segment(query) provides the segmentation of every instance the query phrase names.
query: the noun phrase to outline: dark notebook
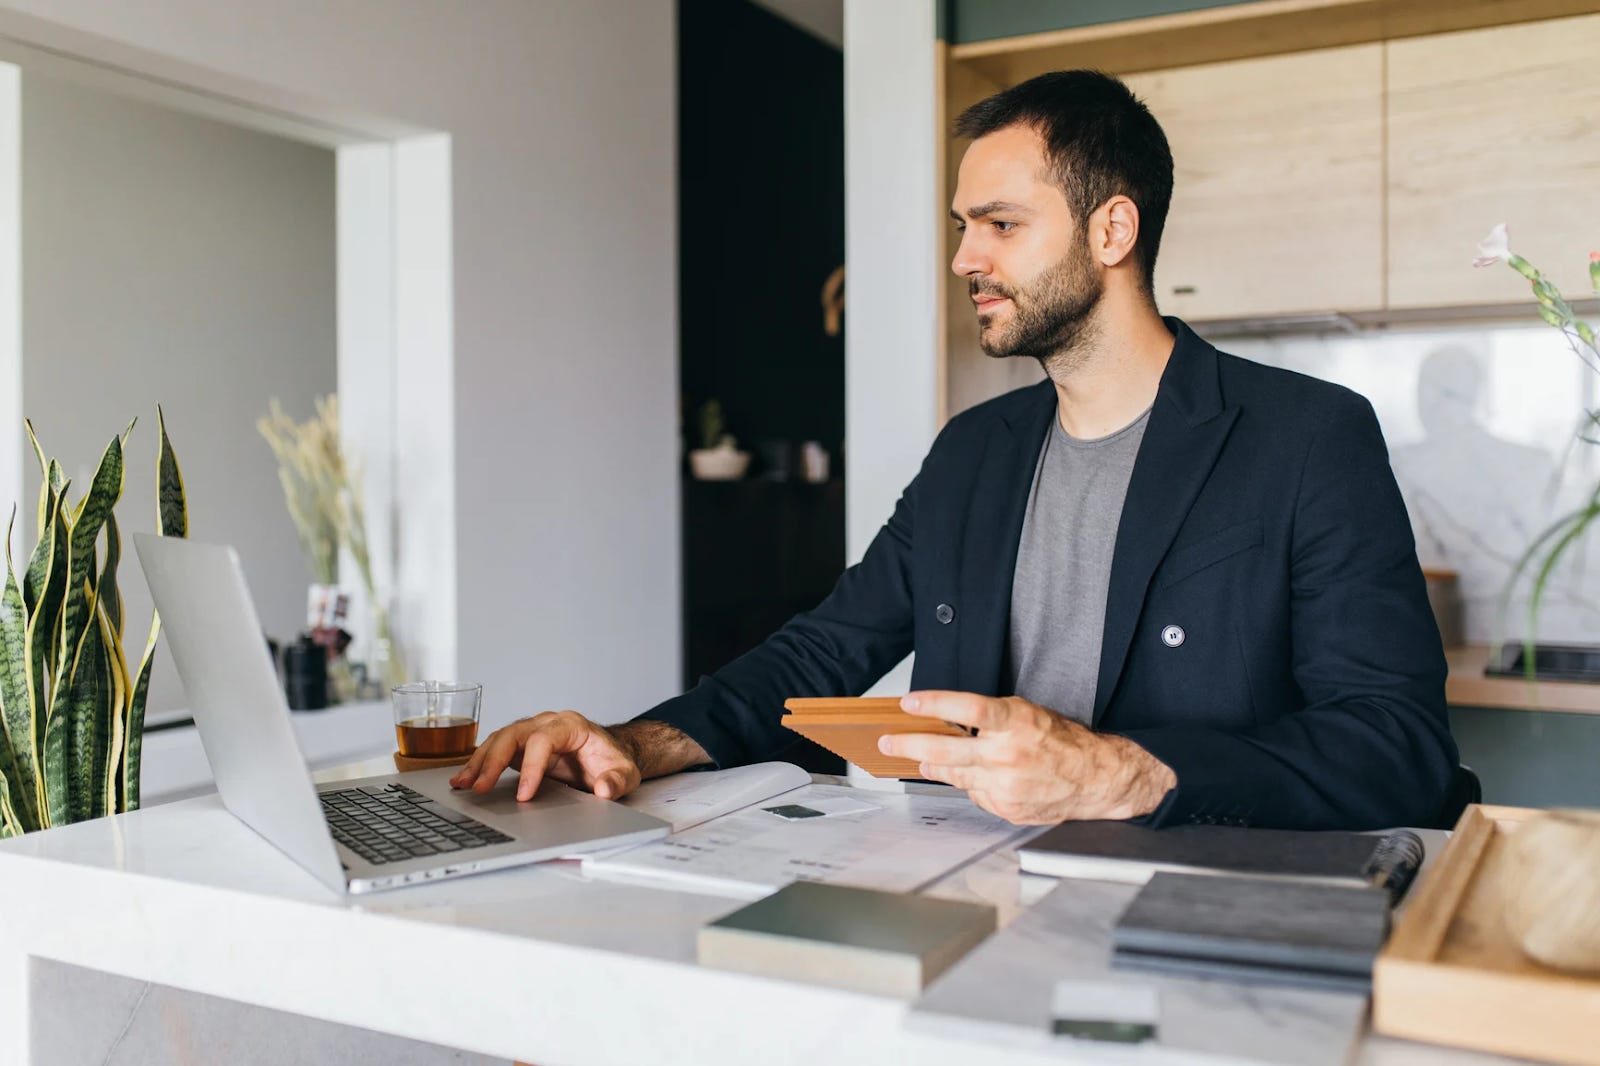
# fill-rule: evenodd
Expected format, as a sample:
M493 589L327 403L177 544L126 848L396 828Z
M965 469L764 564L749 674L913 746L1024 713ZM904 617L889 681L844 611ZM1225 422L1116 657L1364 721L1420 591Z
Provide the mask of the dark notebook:
M1365 993L1369 990L1373 960L1388 933L1388 896L1378 888L1296 883L1273 879L1156 873L1122 915L1113 931L1113 966L1183 974Z
M1326 884L1373 885L1386 889L1392 900L1399 900L1422 861L1424 852L1419 836L1403 829L1383 834L1262 829L1204 825L1154 829L1119 821L1065 822L1019 847L1021 870L1050 876L1144 883L1156 872L1235 874Z

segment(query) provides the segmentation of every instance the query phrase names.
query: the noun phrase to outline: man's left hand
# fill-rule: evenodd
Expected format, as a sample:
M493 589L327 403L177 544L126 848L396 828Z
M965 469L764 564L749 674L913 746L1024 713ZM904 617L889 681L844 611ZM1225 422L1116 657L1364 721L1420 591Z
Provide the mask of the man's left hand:
M918 760L922 777L963 788L980 807L1015 824L1052 824L1069 820L1132 818L1152 812L1177 782L1173 771L1136 743L1115 735L1097 733L1053 711L1017 697L996 698L961 692L927 691L907 694L900 703L907 713L976 728L978 736L958 737L910 733L880 737L881 753Z

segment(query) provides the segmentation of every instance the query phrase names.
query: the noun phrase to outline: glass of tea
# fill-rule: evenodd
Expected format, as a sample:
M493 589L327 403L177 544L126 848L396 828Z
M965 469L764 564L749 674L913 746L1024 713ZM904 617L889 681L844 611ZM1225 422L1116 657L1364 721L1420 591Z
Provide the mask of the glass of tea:
M482 693L482 684L429 681L419 681L396 686L392 691L392 702L399 752L405 756L427 758L469 755L475 748Z

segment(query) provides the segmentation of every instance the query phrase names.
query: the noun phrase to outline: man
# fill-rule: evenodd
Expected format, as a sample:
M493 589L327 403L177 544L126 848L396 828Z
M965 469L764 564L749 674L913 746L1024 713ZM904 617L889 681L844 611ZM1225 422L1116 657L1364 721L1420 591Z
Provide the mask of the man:
M951 213L963 235L951 268L968 281L988 356L1038 358L1049 379L973 408L948 422L879 536L823 603L693 689L626 724L605 729L570 711L528 718L491 734L454 783L487 790L507 766L521 766L518 796L528 799L544 774L617 798L646 778L701 765L723 766L802 754L807 744L778 724L786 697L861 693L909 651L917 653L907 712L976 727L975 737L908 735L881 738L882 751L918 760L923 776L968 790L975 803L1018 824L1101 818L1325 828L1434 823L1457 759L1443 700L1445 665L1405 511L1370 404L1341 387L1223 355L1155 307L1152 276L1172 186L1172 158L1159 124L1119 81L1091 71L1048 73L974 105L957 122L966 150Z

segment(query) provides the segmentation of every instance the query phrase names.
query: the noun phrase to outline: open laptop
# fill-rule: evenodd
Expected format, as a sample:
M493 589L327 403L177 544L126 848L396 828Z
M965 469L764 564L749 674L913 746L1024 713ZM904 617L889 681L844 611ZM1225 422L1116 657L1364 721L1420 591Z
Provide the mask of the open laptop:
M665 836L671 827L661 820L546 778L532 802L518 803L512 776L483 795L450 789L451 767L314 786L291 724L290 714L236 553L231 548L136 533L133 539L225 807L251 828L336 891L359 893L556 858L582 850L637 844Z

